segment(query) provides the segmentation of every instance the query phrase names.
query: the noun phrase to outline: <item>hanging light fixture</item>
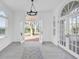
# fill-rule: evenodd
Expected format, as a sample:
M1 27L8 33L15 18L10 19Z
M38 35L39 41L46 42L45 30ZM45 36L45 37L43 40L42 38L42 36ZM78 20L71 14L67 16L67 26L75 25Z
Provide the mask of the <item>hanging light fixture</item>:
M36 10L33 2L35 1L33 0L31 0L32 3L31 8L29 12L27 12L27 15L32 16L33 16L37 15L37 11Z
M34 4L34 0L31 0L32 4L31 5L30 11L27 12L27 17L26 15L27 20L35 20L38 12L36 10Z

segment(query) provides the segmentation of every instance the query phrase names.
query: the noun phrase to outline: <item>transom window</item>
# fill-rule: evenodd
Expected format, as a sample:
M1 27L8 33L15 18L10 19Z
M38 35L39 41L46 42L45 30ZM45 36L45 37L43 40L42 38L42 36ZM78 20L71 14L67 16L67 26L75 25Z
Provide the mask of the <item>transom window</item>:
M71 2L66 5L65 6L62 11L61 14L61 16L64 16L68 14L72 11L73 13L72 9L73 10L76 11L75 7L76 8L79 7L79 1L73 1ZM78 9L78 11L79 11L79 10ZM75 9L75 10L74 10L74 9Z

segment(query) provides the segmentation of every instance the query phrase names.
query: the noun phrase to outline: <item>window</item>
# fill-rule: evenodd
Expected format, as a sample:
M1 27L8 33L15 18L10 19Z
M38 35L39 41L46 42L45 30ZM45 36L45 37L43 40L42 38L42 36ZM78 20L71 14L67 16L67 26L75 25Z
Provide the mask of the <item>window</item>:
M63 9L61 13L61 16L64 16L68 14L72 11L73 14L75 11L77 11L77 9L73 10L75 8L79 6L79 1L72 1L66 5ZM72 10L73 10L73 11ZM78 10L79 11L79 10Z
M0 11L0 38L4 37L6 33L6 14L2 11Z
M73 1L69 3L68 3L63 9L61 13L60 27L60 43L63 47L67 48L74 53L77 53L75 54L79 55L79 1ZM64 16L64 17L63 18L63 16Z

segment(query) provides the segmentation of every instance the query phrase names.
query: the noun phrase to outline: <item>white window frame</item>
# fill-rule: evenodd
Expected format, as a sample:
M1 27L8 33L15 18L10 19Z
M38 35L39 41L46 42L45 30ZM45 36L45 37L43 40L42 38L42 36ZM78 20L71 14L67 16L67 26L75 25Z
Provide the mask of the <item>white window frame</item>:
M5 19L5 34L2 36L0 36L0 40L1 38L5 38L7 35L7 30L8 26L8 22L7 18L8 20L7 16L2 15L0 15L0 17ZM5 15L7 14L3 11L2 10L0 11L4 12Z

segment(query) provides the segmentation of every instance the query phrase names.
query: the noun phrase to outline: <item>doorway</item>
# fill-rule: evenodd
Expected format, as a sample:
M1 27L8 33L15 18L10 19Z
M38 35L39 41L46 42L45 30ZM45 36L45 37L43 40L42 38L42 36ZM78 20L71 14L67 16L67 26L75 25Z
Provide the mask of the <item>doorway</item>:
M40 23L37 21L25 21L24 24L23 37L23 41L29 41L36 42L40 42L41 40L41 36L40 27Z

